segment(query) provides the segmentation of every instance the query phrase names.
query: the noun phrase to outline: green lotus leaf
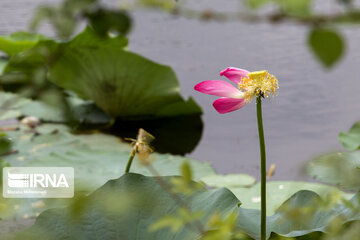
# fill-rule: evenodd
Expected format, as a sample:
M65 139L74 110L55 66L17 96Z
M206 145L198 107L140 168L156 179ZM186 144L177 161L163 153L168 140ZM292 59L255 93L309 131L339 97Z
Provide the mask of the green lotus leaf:
M308 44L310 48L313 52L315 57L322 63L324 67L329 68L339 61L344 54L345 50L345 43L343 38L336 30L319 28L313 28L309 34L308 39ZM285 1L288 2L298 2L296 1Z
M314 192L321 196L324 199L337 196L337 197L342 198L349 199L352 195L341 191L335 187L322 184L305 182L299 181L268 181L267 184L267 216L273 215L280 206L288 199L297 192L303 190L309 190ZM258 183L250 188L238 187L230 186L229 189L241 200L242 204L241 206L246 209L260 209L261 207L260 187L262 186Z
M342 132L340 133L338 138L345 148L351 151L355 150L360 148L360 122L356 122L351 128L348 133L344 133Z
M64 123L68 122L69 119L65 116L63 111L59 110L58 106L54 106L41 101L27 99L19 95L7 92L0 92L0 120L8 120L25 116L33 116L38 118L44 121ZM69 104L70 110L73 115L73 119L77 121L80 124L85 125L87 124L104 125L110 122L110 117L108 116L90 101L85 101L75 97L68 97Z
M3 105L0 104L0 120L8 120L25 116L34 116L45 122L71 123L72 127L78 129L85 129L108 125L112 119L100 109L91 101L86 101L74 96L67 97L68 105L71 115L71 122L68 117L57 105L51 104L41 101L24 98L19 95L7 92L0 92L0 99ZM185 115L183 116L177 116L161 119L130 121L121 121L117 119L111 128L107 128L107 131L119 136L136 138L139 128L147 129L158 138L152 143L157 152L164 153L169 153L183 155L192 151L199 141L201 137L201 133L203 124L200 115Z
M12 56L23 51L31 48L36 45L39 41L46 39L47 39L45 36L38 34L29 33L25 32L16 32L9 35L4 36L0 36L0 51L4 52L10 56Z
M58 86L72 91L85 100L91 100L101 109L110 116L125 120L151 119L187 115L201 115L201 109L193 99L184 100L180 94L178 81L174 72L170 67L156 63L136 54L123 50L127 45L127 39L121 36L113 37L101 37L88 27L82 32L69 42L60 43L50 40L39 41L33 48L12 57L7 65L1 78L1 82L6 90L16 90L19 86L31 83L45 84L48 80ZM27 89L32 88L30 84Z
M99 187L108 180L119 176L123 173L131 151L131 145L123 142L115 136L100 133L75 135L67 131L65 126L60 124L44 124L36 129L38 133L30 132L24 127L20 127L20 131L8 132L8 136L13 140L13 149L18 151L15 153L2 158L13 166L67 166L74 167L77 174L75 181L75 185L81 190L87 190L91 191ZM175 155L154 153L150 156L155 160L153 166L163 175L175 175L179 174L181 164L185 160L189 161L190 165L194 171L194 179L197 180L204 176L215 173L210 164ZM135 162L132 169L134 171L146 175L152 175L146 168ZM98 176L94 180L93 176ZM80 188L85 185L85 189Z
M85 47L92 48L113 48L111 49L117 48L121 49L125 48L128 44L128 40L127 38L122 36L110 37L102 37L89 27L86 27L81 33L77 35L71 40L60 45L63 47L65 51L69 48Z
M340 152L323 155L315 159L308 163L306 168L306 172L315 179L326 183L333 184L346 189L355 190L360 190L360 151L355 151L353 152Z
M272 2L272 0L246 0L245 3L248 8L256 10Z
M100 238L104 240L120 239L124 240L131 239L180 239L197 240L201 238L200 232L193 221L186 225L177 222L179 206L159 183L157 178L144 176L136 174L126 174L118 179L110 181L87 197L77 200L68 207L51 209L44 212L38 217L34 225L18 235L15 239L50 239L54 240L73 239L96 239ZM297 193L281 205L274 215L267 217L267 240L272 232L282 236L295 237L315 232L325 232L328 225L335 219L342 219L340 224L360 219L360 214L352 209L359 207L359 196L354 196L349 202L353 208L340 204L330 205L314 192L304 190ZM225 217L230 213L237 212L237 231L241 231L256 240L260 239L260 210L238 208L239 200L228 190L223 188L216 190L200 189L189 197L178 195L193 212L199 213L197 219L205 230L216 231L216 227L209 229L207 223L214 213ZM155 222L165 217L168 221L174 221L176 232L168 228L163 228L157 231L148 231ZM172 177L162 177L162 184L171 184Z
M49 80L63 88L71 90L77 94L82 98L92 100L98 106L108 114L113 117L123 118L131 118L135 119L139 116L150 118L154 118L194 114L200 114L201 110L197 104L191 99L184 101L180 95L178 82L174 72L170 67L158 64L136 54L119 49L102 48L89 50L85 48L75 48L70 51L65 51L63 55L59 58L50 69Z
M16 94L0 92L0 120L3 120L17 118L21 116L22 116L22 110L21 112L22 107L30 103L32 101L31 100L24 98L20 97Z
M360 220L360 203L359 195L355 195L348 202L348 204L343 204L338 201L332 202L327 200L323 200L319 195L311 191L301 190L293 195L280 206L273 215L267 217L267 238L269 238L272 232L285 237L297 237L306 235L311 233L322 232L327 232L327 227L334 221L341 226L343 224L357 220ZM260 233L260 210L239 208L238 229L244 231L253 238L257 240L261 240Z
M273 2L277 3L282 11L286 12L285 13L290 15L303 17L310 16L312 8L313 0L299 0L295 1L279 0L273 0Z
M66 0L56 3L44 3L40 5L36 8L33 16L29 23L29 27L32 31L36 31L43 22L46 22L51 25L54 31L59 38L64 39L69 39L73 35L77 28L86 18L86 14L95 10L97 7L95 4L96 0Z
M9 131L7 133L13 144L12 149L16 151L11 154L4 155L2 159L14 167L33 167L40 166L44 167L48 166L55 167L73 167L75 172L75 196L84 193L88 193L98 188L111 179L116 179L124 173L125 167L131 151L131 146L127 143L122 142L119 138L110 135L98 133L94 134L72 134L65 125L57 124L43 124L36 128L34 132L25 126L19 126L19 131ZM0 201L8 207L0 210L0 218L6 219L11 218L27 218L36 216L45 209L56 206L62 206L70 201L66 199L3 199L1 195ZM214 171L210 164L179 156L154 153L150 156L154 159L153 166L161 175L180 175L180 167L183 161L188 161L194 172L194 179L199 179L204 176L214 174ZM150 176L154 174L142 165L135 159L131 171Z
M256 183L256 179L252 176L245 174L231 174L223 175L216 174L212 175L206 176L200 179L203 182L207 185L213 187L229 187L227 188L235 187L233 188L240 187L249 187L255 184Z
M302 17L309 16L311 12L311 5L313 1L314 0L298 0L294 1L280 0L246 0L245 2L246 6L250 8L251 9L257 10L262 7L264 7L270 4L276 4L280 10L284 12L289 15L298 16Z
M199 239L201 236L198 229L191 226L181 228L181 230L175 233L168 228L157 231L149 231L149 227L157 221L165 216L176 215L180 209L174 201L169 193L164 190L158 182L157 178L151 177L147 177L137 174L127 174L118 179L110 181L90 195L81 201L81 204L74 204L67 208L55 209L47 210L37 218L36 224L28 230L18 236L18 239L51 239L55 240L60 239L120 239L124 240L129 239L145 239L149 240L154 239L158 240L163 239L177 239L181 240L188 239ZM228 189L212 190L200 189L190 197L180 196L182 201L186 202L189 208L194 212L202 212L201 217L198 219L204 227L212 215L216 213L226 215L237 209L238 200ZM163 181L170 185L172 177L164 177Z
M68 97L69 108L72 119L74 121L81 126L106 125L111 121L111 118L107 115L92 102L90 101L85 101L76 97ZM60 109L53 105L51 105L41 101L32 101L25 105L21 108L21 112L23 116L34 116L46 122L68 123L69 121L68 117Z
M118 10L111 10L99 9L95 12L87 13L87 17L93 29L101 36L108 36L108 34L114 32L118 34L125 35L130 31L132 24L131 19L129 15L126 11Z
M39 41L30 48L12 56L4 71L4 76L1 77L1 82L10 90L14 90L12 85L17 84L24 84L30 82L34 82L38 84L43 81L47 81L46 76L48 69L56 60L58 56L62 54L63 51L72 51L73 48L85 48L89 51L96 48L119 48L121 49L127 46L128 40L122 36L104 38L95 33L91 28L87 27L85 30L76 36L71 41L65 42L57 42L53 40L47 39Z

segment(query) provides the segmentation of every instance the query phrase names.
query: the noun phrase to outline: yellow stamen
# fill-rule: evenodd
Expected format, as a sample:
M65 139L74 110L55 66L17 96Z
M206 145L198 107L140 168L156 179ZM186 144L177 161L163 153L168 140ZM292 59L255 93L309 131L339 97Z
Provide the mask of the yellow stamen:
M269 97L271 95L276 95L279 87L278 85L278 81L275 76L270 74L266 71L262 71L258 71L252 72L247 75L247 77L242 78L242 80L238 85L240 90L244 91L245 98L247 102L250 102L255 96L259 96L260 95L265 97Z

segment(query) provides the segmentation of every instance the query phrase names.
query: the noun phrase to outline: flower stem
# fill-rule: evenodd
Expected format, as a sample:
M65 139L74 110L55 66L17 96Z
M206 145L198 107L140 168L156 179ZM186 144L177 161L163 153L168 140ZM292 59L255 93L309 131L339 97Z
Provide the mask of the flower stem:
M257 100L256 104L257 108L257 120L258 124L259 142L260 147L261 163L261 240L265 240L266 238L266 160L265 143L263 126L262 115L262 96L257 96Z
M134 146L130 154L127 164L125 171L125 173L129 173L131 165L135 156L136 152L136 146Z

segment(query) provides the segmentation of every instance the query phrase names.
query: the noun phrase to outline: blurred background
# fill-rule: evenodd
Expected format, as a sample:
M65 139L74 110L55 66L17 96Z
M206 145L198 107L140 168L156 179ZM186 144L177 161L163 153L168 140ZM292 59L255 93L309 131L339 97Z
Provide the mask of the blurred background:
M285 179L289 180L308 179L301 170L306 162L316 156L328 152L332 152L342 148L337 138L340 131L347 131L360 117L359 93L360 85L358 67L360 63L360 32L357 25L343 25L337 29L346 44L339 60L331 68L325 67L315 57L308 44L308 36L311 29L308 25L295 21L269 22L264 21L214 20L210 18L213 11L226 12L246 11L245 7L239 1L233 0L218 1L214 0L204 0L190 1L186 3L189 8L210 13L208 18L189 18L180 14L176 15L159 10L140 7L131 7L131 2L108 0L101 3L112 8L130 8L130 14L133 19L133 27L129 35L129 49L162 64L170 65L176 73L180 82L181 92L184 97L193 96L202 108L204 113L202 117L204 124L201 140L192 152L186 155L199 160L211 162L218 173L246 173L259 177L259 157L255 105L255 101L247 105L242 110L223 115L218 114L212 107L212 102L216 97L200 94L192 89L195 84L204 80L226 79L219 76L219 72L229 66L244 68L252 71L266 69L278 78L280 87L278 97L270 98L264 105L264 119L268 164L276 164L276 172L272 179ZM0 0L0 34L5 35L20 30L27 30L35 9L44 4L56 4L62 2L53 0L44 1L36 0ZM319 0L313 2L313 12L330 14L342 12L345 7L337 1ZM54 29L46 22L39 27L39 33L55 37ZM271 5L260 9L259 15L266 15L275 7ZM84 25L79 25L76 31L81 31ZM352 3L357 6L359 0Z

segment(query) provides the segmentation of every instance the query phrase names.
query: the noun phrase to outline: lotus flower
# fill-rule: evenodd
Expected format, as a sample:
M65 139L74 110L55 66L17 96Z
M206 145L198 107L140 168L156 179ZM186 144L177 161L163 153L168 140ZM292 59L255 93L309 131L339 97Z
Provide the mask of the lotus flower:
M238 88L227 82L220 80L210 80L204 81L196 85L194 89L200 92L221 97L213 102L214 108L221 114L231 112L241 108L252 100L256 96L268 97L273 94L277 94L278 84L278 80L266 71L260 71L250 72L246 70L233 67L228 67L228 68L220 72L220 76L224 76L236 84Z

